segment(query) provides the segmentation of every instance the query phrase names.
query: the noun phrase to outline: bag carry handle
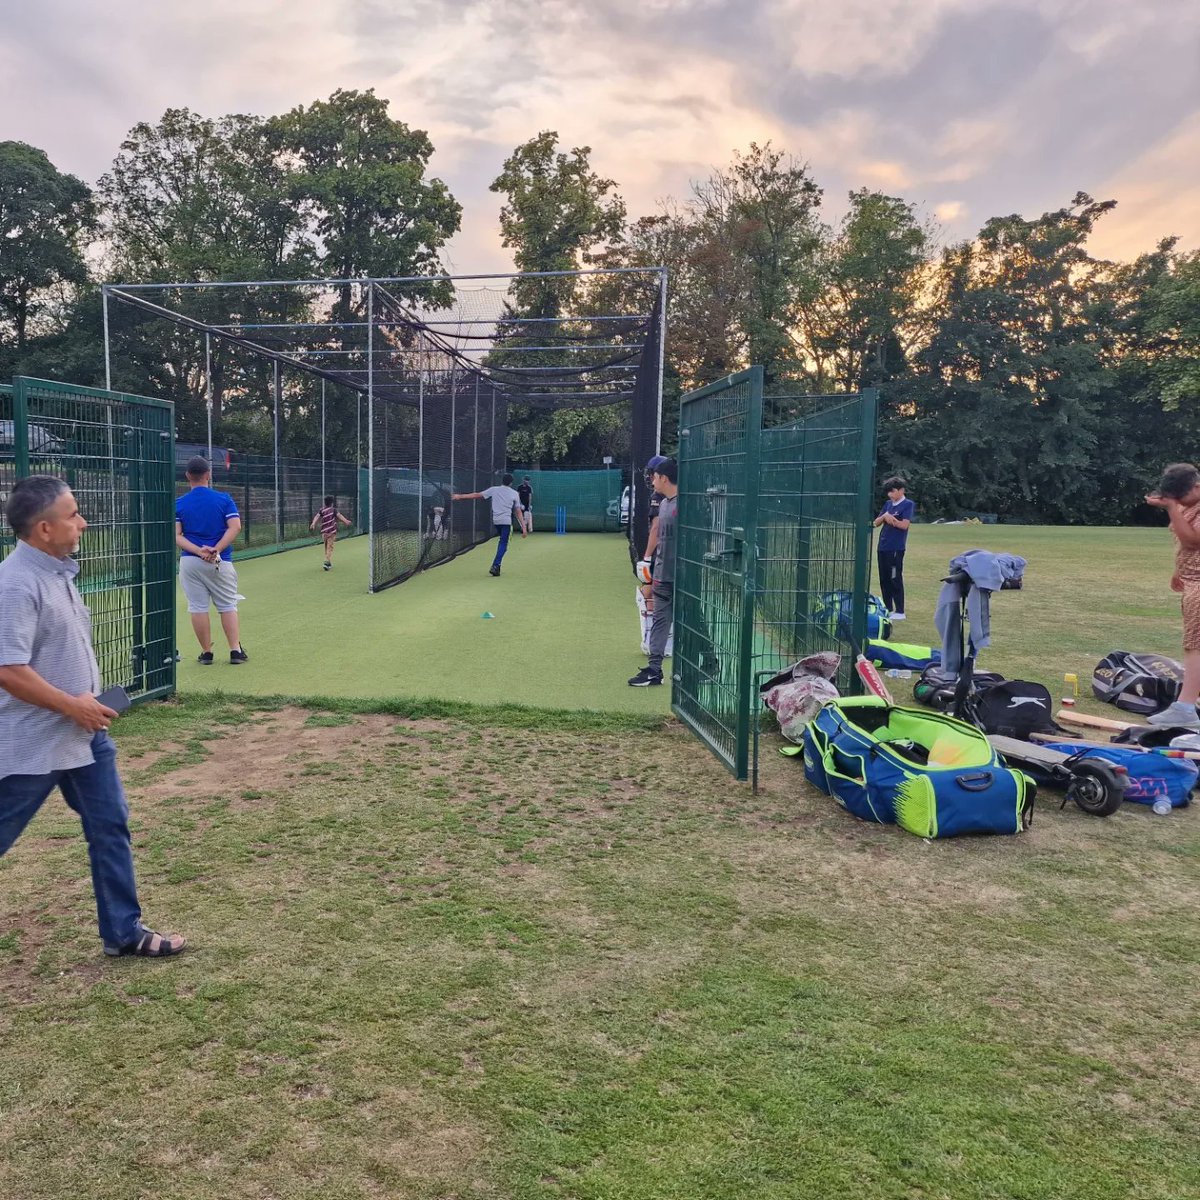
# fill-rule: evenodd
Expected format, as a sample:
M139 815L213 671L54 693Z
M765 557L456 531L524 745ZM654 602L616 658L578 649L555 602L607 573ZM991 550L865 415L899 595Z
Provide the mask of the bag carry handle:
M988 771L971 774L959 775L955 777L956 782L966 790L974 792L982 792L991 787L994 781L993 772Z

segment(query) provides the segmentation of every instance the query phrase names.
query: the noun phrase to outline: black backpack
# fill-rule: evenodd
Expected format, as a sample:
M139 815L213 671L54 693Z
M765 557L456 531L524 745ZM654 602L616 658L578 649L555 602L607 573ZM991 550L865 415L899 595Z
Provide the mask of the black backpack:
M1119 650L1110 653L1096 665L1092 679L1092 690L1096 698L1128 712L1144 716L1159 712L1177 699L1182 686L1183 666L1178 661L1158 655L1133 653Z
M1034 732L1061 732L1053 719L1053 700L1049 691L1042 684L1020 680L999 682L986 690L975 702L975 717L981 728L987 733L1025 740Z

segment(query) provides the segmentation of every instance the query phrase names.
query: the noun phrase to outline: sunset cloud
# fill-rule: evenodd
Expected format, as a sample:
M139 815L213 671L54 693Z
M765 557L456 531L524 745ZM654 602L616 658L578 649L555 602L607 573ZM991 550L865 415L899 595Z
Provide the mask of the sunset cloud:
M400 119L428 131L437 149L433 167L464 205L464 228L448 255L458 270L504 269L510 262L496 234L499 200L487 188L513 147L544 129L556 129L566 146L591 145L595 168L617 181L633 215L651 212L664 196L686 197L692 184L753 141L770 141L806 162L825 193L825 219L836 222L850 190L867 185L904 197L941 221L947 240L968 236L991 215L1061 208L1080 189L1120 202L1096 234L1106 253L1130 256L1171 232L1200 246L1200 103L1195 80L1200 47L1200 8L1163 0L1097 0L1083 8L1051 0L644 0L345 0L212 0L190 7L126 0L119 14L83 0L42 0L36 5L8 5L0 51L0 136L40 145L60 167L94 183L133 124L179 105L213 116L231 112L275 113L329 95L336 87L377 89Z

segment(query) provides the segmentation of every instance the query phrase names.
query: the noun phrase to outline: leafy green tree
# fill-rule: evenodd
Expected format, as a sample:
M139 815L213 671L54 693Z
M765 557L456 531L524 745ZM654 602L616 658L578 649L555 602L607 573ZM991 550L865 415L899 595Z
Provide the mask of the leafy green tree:
M914 376L892 389L892 418L882 431L887 469L906 469L928 504L994 511L1014 519L1065 522L1095 519L1106 397L1115 384L1093 331L1094 300L1102 280L1102 267L1086 253L1086 240L1095 224L1113 205L1079 193L1072 205L1031 221L1015 215L988 221L975 241L947 249L939 268L940 310L929 344L917 355Z
M821 286L815 298L800 306L797 328L806 358L813 364L816 386L850 392L903 375L906 368L906 347L926 331L921 320L921 299L931 252L932 231L918 219L914 205L881 193L863 189L849 193L850 206L836 235L823 238Z
M573 272L602 259L622 237L625 208L614 183L590 169L590 146L558 151L558 134L547 130L514 149L490 189L507 197L499 218L503 244L513 251L514 262L520 272ZM495 372L520 367L539 367L548 386L585 391L585 369L621 356L619 350L585 348L588 337L605 343L617 336L600 326L590 327L586 319L614 298L595 282L571 276L514 279L500 327L505 345L488 356L486 365ZM509 415L509 453L531 463L543 458L592 465L604 454L622 455L628 444L628 402L555 411L535 406L514 406ZM547 331L567 327L538 325L534 334L525 333L519 319L576 318L569 336L580 340L561 349L529 350L545 343ZM563 373L555 384L555 369Z
M442 269L440 250L461 225L461 207L442 180L425 176L434 147L427 134L389 116L388 102L373 93L338 89L327 100L300 106L268 122L271 140L286 167L285 195L306 222L305 242L319 273L332 278L437 275ZM444 286L423 291L420 298L429 305L444 302L451 292ZM343 290L343 316L351 310L351 291Z
M730 167L714 172L707 181L694 185L689 210L700 231L692 259L701 291L715 297L717 314L723 311L727 297L735 297L734 329L740 365L762 364L767 392L779 389L786 381L805 374L791 335L800 307L814 298L820 286L818 260L822 231L816 216L823 193L809 175L808 167L782 151L752 142L746 154L736 153Z
M616 183L595 173L590 166L591 147L574 147L569 153L558 150L558 133L545 130L513 151L489 189L507 197L500 214L502 244L513 251L514 262L519 272L576 271L587 265L606 244L620 240L626 215L625 203L614 191ZM575 295L575 279L528 279L515 281L511 292L514 311L525 317L552 317L568 310Z
M0 284L0 331L6 331L13 351L23 353L39 319L60 306L73 290L85 284L89 278L82 251L95 226L95 212L91 192L82 181L57 169L43 151L21 142L0 142Z

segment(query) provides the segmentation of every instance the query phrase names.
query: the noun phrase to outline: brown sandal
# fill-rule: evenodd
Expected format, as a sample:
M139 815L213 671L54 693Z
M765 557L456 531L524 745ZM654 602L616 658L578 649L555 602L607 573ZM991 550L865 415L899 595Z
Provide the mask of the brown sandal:
M116 946L105 943L103 947L105 955L115 957L121 956L164 957L180 953L187 945L186 939L177 934L161 934L140 926L138 936L135 941L122 946Z

